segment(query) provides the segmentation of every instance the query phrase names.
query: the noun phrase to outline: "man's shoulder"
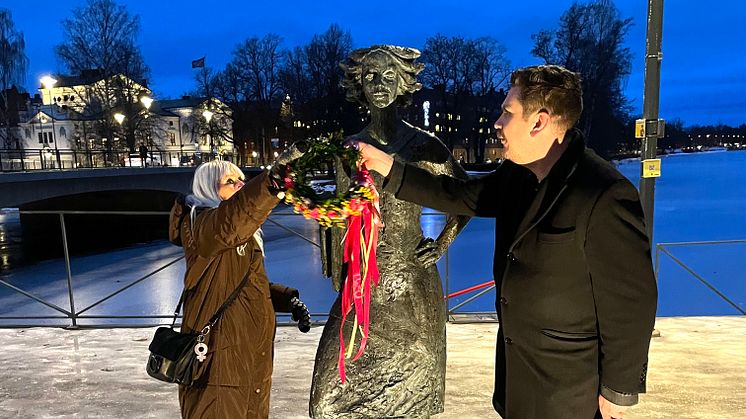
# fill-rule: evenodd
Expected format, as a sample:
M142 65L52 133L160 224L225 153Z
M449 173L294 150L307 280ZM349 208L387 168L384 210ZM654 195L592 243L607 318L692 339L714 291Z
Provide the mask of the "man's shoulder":
M576 180L579 184L596 189L605 189L613 184L621 182L631 184L627 178L610 162L597 155L593 150L586 148L583 155L578 164Z

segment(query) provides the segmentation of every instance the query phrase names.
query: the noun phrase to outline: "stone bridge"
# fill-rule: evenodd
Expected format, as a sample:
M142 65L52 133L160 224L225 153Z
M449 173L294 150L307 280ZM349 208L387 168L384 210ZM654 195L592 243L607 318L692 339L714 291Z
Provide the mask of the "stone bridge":
M165 195L169 198L178 193L188 193L190 189L195 167L174 167L136 168L109 168L54 171L36 171L0 174L0 208L17 208L56 209L52 203L57 202L66 202L65 207L77 206L69 203L79 200L88 201L86 197L118 196L123 199L117 201L126 202L127 195ZM260 169L253 168L244 170L248 178L258 173ZM147 206L137 205L141 209L161 210ZM100 202L102 207L107 207L106 202ZM118 208L123 211L132 208ZM92 208L91 204L85 207Z

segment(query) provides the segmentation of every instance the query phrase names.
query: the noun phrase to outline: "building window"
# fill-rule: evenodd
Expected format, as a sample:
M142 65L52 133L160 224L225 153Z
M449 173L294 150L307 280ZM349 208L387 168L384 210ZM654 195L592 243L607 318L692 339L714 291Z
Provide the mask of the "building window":
M170 132L168 133L171 145L174 146L176 141L175 134L176 133Z

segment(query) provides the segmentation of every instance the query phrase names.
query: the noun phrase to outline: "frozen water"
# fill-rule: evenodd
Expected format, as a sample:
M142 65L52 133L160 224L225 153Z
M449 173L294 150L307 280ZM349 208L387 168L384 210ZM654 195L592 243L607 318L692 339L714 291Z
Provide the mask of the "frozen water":
M184 269L180 249L166 242L154 242L102 254L74 257L71 264L72 284L76 311L86 310L78 324L152 324L168 322L179 296ZM656 185L654 242L659 243L690 241L746 239L746 182L746 152L722 152L662 156L662 174ZM335 297L330 282L322 277L317 224L292 213L286 206L280 205L263 228L265 235L267 271L272 281L298 288L304 300L318 320L322 321ZM489 281L491 276L495 220L473 219L438 264L446 293ZM720 245L666 247L674 256L740 307L746 307L746 288L742 274L746 269L746 244L718 244ZM695 315L731 315L739 312L667 255L661 254L659 281L660 294L658 316ZM66 269L63 260L51 260L9 271L0 278L64 310L70 311ZM30 324L70 325L65 314L28 298L4 286L0 286L0 317L0 325ZM427 236L437 237L445 221L445 215L428 210L422 216L423 230ZM459 311L494 311L494 292L491 291L463 307ZM639 184L639 161L627 160L617 166L634 184ZM163 316L155 319L103 319L96 316ZM102 302L99 300L153 272L146 279ZM448 300L452 308L476 293L471 293ZM31 319L32 316L57 316L57 319Z

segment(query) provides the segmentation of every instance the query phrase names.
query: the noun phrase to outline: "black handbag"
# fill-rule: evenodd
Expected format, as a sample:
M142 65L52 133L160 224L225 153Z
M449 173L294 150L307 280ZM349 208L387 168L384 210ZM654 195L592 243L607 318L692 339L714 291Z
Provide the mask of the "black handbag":
M161 381L189 386L193 380L193 370L196 362L204 362L208 349L205 338L218 321L227 307L233 302L248 281L250 270L238 286L211 318L200 332L184 333L174 329L176 319L180 311L184 296L183 291L176 308L173 321L170 327L158 327L149 346L150 355L146 367L148 375Z

